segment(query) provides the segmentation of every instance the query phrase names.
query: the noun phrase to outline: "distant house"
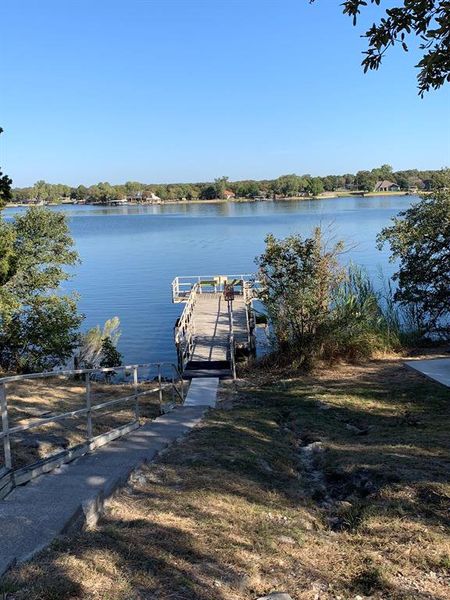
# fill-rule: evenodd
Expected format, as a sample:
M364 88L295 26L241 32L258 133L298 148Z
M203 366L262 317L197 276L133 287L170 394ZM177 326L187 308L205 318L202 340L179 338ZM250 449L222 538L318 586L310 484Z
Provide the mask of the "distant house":
M229 199L234 198L236 197L235 193L229 190L224 190L223 195L224 199Z
M375 186L374 191L377 192L393 192L398 191L400 190L400 186L395 183L388 180L384 180L382 181L378 181Z
M130 202L134 202L138 203L152 201L159 201L162 199L152 192L146 191L139 191L132 195L128 196L128 199Z
M153 192L144 192L143 191L142 198L148 201L161 201L161 198L158 196Z

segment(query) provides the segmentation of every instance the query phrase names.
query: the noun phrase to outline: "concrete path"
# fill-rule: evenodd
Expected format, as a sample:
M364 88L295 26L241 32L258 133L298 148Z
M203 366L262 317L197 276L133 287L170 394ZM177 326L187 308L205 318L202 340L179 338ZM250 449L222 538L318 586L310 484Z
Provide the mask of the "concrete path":
M215 382L205 383L203 389L194 382L188 395L188 404L178 408L125 436L48 474L43 475L12 491L0 504L0 576L16 561L25 561L50 544L56 536L95 521L101 512L104 500L118 487L126 483L132 471L147 461L154 459L157 453L191 430L201 419L212 402L213 390L218 388Z
M450 358L445 358L443 359L426 359L407 361L404 362L408 367L413 369L433 380L438 382L445 386L450 387Z
M219 381L219 377L205 377L203 378L193 379L190 385L188 393L185 402L185 406L210 407L216 407L216 398Z

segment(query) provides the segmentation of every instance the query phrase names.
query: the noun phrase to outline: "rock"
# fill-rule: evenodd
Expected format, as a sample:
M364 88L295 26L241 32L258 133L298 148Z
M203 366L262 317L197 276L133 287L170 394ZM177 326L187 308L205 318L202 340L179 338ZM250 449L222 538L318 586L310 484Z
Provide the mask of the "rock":
M301 448L301 451L306 454L311 453L316 454L324 451L323 444L323 443L319 441L315 441Z
M263 597L260 597L256 600L293 600L291 596L289 594L281 592L273 592L268 595Z

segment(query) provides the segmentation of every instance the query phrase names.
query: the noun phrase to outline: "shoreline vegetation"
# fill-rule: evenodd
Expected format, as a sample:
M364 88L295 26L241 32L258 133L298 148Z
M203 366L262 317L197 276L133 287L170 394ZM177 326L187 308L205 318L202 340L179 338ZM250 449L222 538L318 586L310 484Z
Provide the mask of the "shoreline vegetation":
M293 173L280 176L274 179L232 181L226 176L219 177L211 181L191 183L145 183L137 181L128 181L122 184L112 184L106 181L87 186L83 185L73 186L58 183L54 184L41 180L29 187L12 188L8 200L10 204L23 205L46 205L71 203L109 205L208 202L275 200L297 200L321 198L338 198L344 196L358 196L416 194L423 192L431 192L444 187L449 178L449 169L433 170L423 170L413 169L402 171L394 171L390 165L384 163L381 167L341 175L313 176L309 174L299 175Z
M355 198L418 196L418 191L362 192L363 191L354 192L343 192L326 192L313 196L300 196L269 198L250 198L242 197L230 198L196 199L191 200L183 199L167 200L129 201L122 203L107 202L89 203L83 203L72 200L63 201L59 203L54 203L42 204L48 206L56 206L73 205L82 206L86 205L99 206L141 206L186 204L213 204L236 203L252 203L264 201L267 202L292 202L318 200L355 197ZM16 203L12 202L7 204L5 208L29 207L30 203ZM420 194L430 194L431 192L422 191Z

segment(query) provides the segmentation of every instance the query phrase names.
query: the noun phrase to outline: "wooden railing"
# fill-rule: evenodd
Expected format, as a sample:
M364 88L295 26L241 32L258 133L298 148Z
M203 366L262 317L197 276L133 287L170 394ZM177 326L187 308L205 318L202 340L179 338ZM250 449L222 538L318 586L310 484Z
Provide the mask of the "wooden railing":
M140 409L140 398L156 393L161 413L163 408L163 392L167 389L171 390L172 405L176 403L177 397L180 402L184 402L184 392L182 376L176 366L170 363L147 363L109 368L86 369L58 371L0 378L0 400L2 427L0 437L3 447L3 459L4 465L0 467L0 498L4 497L12 488L89 452L139 427ZM8 386L13 383L56 377L83 378L85 390L85 407L74 410L35 419L25 425L10 426L10 408L8 404ZM12 437L48 424L60 422L73 417L86 417L86 438L85 442L23 468L15 469L14 460L11 444ZM95 377L112 375L116 377L121 374L132 378L132 394L95 404L92 403L92 384ZM94 413L103 409L117 407L120 403L124 407L131 404L134 417L131 421L97 436L93 436L92 418ZM143 370L154 374L152 381L156 384L154 388L139 391L139 370ZM111 389L115 388L113 383Z

